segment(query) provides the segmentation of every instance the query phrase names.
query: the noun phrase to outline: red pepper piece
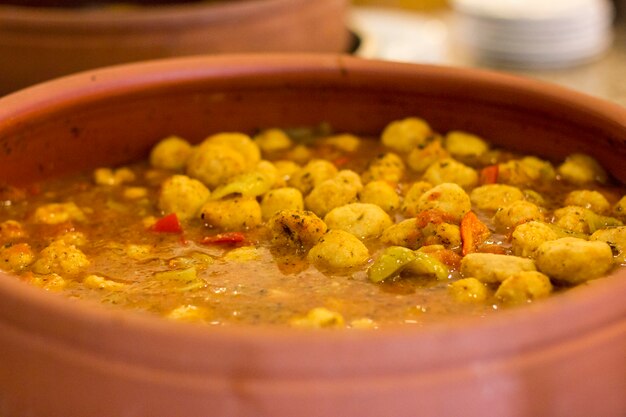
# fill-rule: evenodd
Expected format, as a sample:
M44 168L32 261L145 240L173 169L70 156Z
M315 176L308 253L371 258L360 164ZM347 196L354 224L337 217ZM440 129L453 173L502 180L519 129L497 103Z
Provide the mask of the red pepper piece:
M452 223L456 220L454 216L441 210L437 209L429 209L419 212L416 216L416 223L419 228L423 228L430 224Z
M171 213L163 217L156 222L151 228L152 231L163 233L182 233L182 228L179 219L175 213Z
M345 157L340 157L334 160L333 162L335 166L340 167L344 166L350 162L350 160L349 158L344 156Z
M233 244L240 243L245 241L245 235L240 232L227 232L211 236L207 236L202 239L201 244Z
M475 214L474 212L470 211L465 214L461 221L460 231L462 242L462 255L464 256L477 251L479 246L482 245L489 236L490 232L486 225L481 222Z
M479 181L481 185L493 184L497 183L499 172L498 165L491 165L483 168L480 172L479 177Z

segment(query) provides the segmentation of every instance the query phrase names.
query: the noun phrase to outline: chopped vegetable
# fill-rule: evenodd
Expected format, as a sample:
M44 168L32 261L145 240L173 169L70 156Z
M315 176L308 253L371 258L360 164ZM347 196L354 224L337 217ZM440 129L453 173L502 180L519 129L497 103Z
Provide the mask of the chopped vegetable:
M435 258L445 265L451 268L459 268L461 261L461 256L452 250L448 249L441 245L429 245L420 247L417 251L426 253Z
M624 224L619 220L612 217L600 215L592 212L593 215L588 219L589 223L589 227L590 233L594 233L595 231L600 230L605 228L622 226Z
M245 235L240 232L225 232L227 233L222 233L211 236L204 237L201 241L202 244L233 244L240 243L245 241Z
M340 157L335 159L333 162L334 165L338 167L342 167L347 164L350 160L349 158L344 156L345 157Z
M323 307L318 307L311 310L303 317L299 317L293 318L290 322L291 326L302 328L336 328L344 326L344 320L341 314Z
M416 216L417 221L416 224L418 228L423 228L430 224L454 223L456 219L454 215L445 212L439 209L428 209L418 213Z
M490 232L486 225L480 221L474 212L470 211L464 215L461 221L462 254L464 256L470 253L476 252L478 248L486 239L490 234Z
M165 216L158 220L152 225L151 230L161 233L182 233L182 227L178 218L174 212Z
M205 286L205 281L199 278L195 267L188 267L190 268L158 272L154 274L154 278L165 283L175 283L176 287L174 291L179 292L184 292L200 288Z
M382 254L378 258L370 267L367 272L370 281L377 283L394 276L400 273L406 266L417 258L417 256L415 252L407 248L399 246L391 246L384 250Z
M448 290L449 294L458 302L465 303L477 303L484 302L488 295L488 290L487 286L477 279L472 277L468 277L454 282L449 285Z
M581 233L565 229L554 224L549 223L545 224L555 233L554 239L558 238L569 237L574 237L585 240L588 239L588 235L584 233Z
M191 281L197 279L197 272L195 267L191 267L189 268L156 272L153 276L157 279L165 281L180 281L184 282Z
M482 169L479 174L479 182L481 185L494 184L498 182L499 166L497 165L491 165Z
M259 196L269 191L275 180L264 173L257 171L244 173L235 177L227 184L216 188L211 195L212 200L217 200L232 194L239 194L245 197L254 197Z
M207 309L198 307L194 305L181 305L170 311L165 317L175 320L187 322L201 322L206 321L210 317L210 313Z
M405 269L411 273L417 275L428 275L435 276L437 280L446 280L449 276L449 271L447 267L435 257L424 252L414 251L415 259L406 265Z
M396 276L405 269L416 275L433 275L439 280L447 279L449 272L448 268L436 258L424 252L414 251L404 247L398 246L391 246L384 250L377 260L371 265L367 272L369 279L373 282L380 282L386 279Z

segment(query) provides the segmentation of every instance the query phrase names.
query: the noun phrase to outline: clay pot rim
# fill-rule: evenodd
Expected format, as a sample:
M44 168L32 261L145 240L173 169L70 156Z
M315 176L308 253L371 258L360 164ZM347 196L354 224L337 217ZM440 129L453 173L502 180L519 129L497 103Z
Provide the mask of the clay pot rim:
M6 106L0 107L0 117L13 117L35 105L39 106L48 100L48 96L57 95L56 100L65 100L64 105L73 105L75 101L84 101L87 95L113 95L126 92L145 90L155 83L165 86L192 82L208 77L238 78L253 77L255 83L259 75L280 75L287 78L292 74L316 74L324 79L349 71L366 75L371 71L391 71L400 75L410 74L419 69L422 78L454 78L455 89L461 90L468 82L490 87L495 93L485 93L480 101L513 104L514 102L498 95L503 92L541 99L537 104L538 110L545 111L556 105L578 112L590 114L613 128L622 129L626 124L626 109L615 103L550 83L491 70L420 64L411 64L360 58L342 54L308 53L273 53L244 53L166 58L98 68L64 76L10 93L0 99L10 101L10 113L6 111Z
M26 331L39 333L64 345L85 353L97 347L99 355L138 365L147 364L157 358L161 367L197 372L209 369L216 373L214 361L186 363L186 355L197 358L202 350L212 346L230 346L240 355L241 350L257 352L261 356L275 356L297 349L321 353L331 351L337 356L326 362L321 361L280 363L256 361L249 372L263 373L273 366L289 369L287 376L331 373L339 363L354 375L370 375L406 371L408 360L412 366L426 368L452 367L470 358L491 358L544 348L563 340L574 340L594 333L601 326L619 325L626 315L626 270L621 270L580 290L576 289L532 305L484 318L456 318L417 327L401 326L369 331L350 330L312 331L278 327L229 326L208 328L110 309L88 302L75 303L60 296L51 295L12 278L0 275L0 316L6 325ZM344 56L303 54L285 54L178 58L118 66L84 72L34 86L0 99L0 121L19 124L56 106L56 110L126 93L220 77L243 79L254 77L254 83L270 82L276 76L284 77L314 74L319 79L337 79L349 74L366 77L368 73L411 74L427 78L447 78L461 86L469 82L491 87L493 93L482 100L505 100L500 92L540 97L542 108L558 105L593 114L619 129L626 129L626 109L605 101L543 82L481 70L373 61ZM368 357L354 358L354 346L360 344L376 345L384 352L397 352L398 358L385 361L380 367ZM433 360L432 346L437 346L454 342L461 348ZM137 353L128 338L148 339L147 350ZM71 332L73 326L93 329L102 339L85 338L82 332ZM497 335L513 325L518 331L506 340L497 340ZM29 310L19 316L11 316L5 312L16 306L28 306ZM407 359L402 346L410 346L416 357ZM46 325L38 324L39 317L46 317ZM224 372L231 370L225 358Z
M10 28L21 31L36 31L46 30L58 32L74 32L78 30L96 33L104 28L139 31L151 26L165 29L169 27L212 24L217 25L231 25L233 20L250 19L259 20L265 17L271 18L275 12L284 10L286 6L293 7L301 7L297 3L303 3L307 0L244 0L246 1L209 3L197 2L137 7L119 10L102 8L44 8L8 5L0 5L0 24L6 29Z

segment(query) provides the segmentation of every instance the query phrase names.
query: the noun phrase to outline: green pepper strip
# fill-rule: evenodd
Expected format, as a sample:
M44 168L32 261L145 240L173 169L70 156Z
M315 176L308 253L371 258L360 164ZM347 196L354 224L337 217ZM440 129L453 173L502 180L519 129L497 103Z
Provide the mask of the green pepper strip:
M402 269L415 260L417 256L415 252L407 248L398 246L393 246L386 248L376 261L371 265L367 272L370 281L377 283L400 273Z

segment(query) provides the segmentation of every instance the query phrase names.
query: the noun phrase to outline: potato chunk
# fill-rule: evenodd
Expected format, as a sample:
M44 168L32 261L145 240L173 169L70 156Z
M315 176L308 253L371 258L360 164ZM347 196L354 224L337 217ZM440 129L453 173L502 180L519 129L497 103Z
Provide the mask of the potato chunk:
M224 255L223 260L233 262L242 263L254 261L261 259L261 249L253 246L243 246L231 250L226 254Z
M605 229L601 229L593 233L590 237L590 241L602 241L607 243L611 247L614 254L614 259L616 263L626 263L626 226L620 226Z
M169 136L156 144L152 149L149 159L152 167L170 170L182 170L185 166L189 157L192 152L192 146L185 140L177 136Z
M287 158L293 161L298 164L302 165L307 163L311 161L312 157L313 157L312 152L306 145L302 144L293 147L285 156Z
M33 275L29 277L28 281L30 284L51 292L59 292L66 288L68 284L68 281L59 275L55 273L49 273L51 274L37 275Z
M489 294L489 291L485 284L473 277L463 278L452 283L448 287L448 292L457 302L468 303L479 303L485 301Z
M523 192L524 199L538 206L542 207L546 207L546 201L544 197L539 193L536 191L529 189L524 189Z
M316 245L312 247L307 256L308 260L319 269L324 270L330 270L334 271L363 265L368 260L369 252L367 248L358 238L351 234L342 230L329 230L319 241Z
M396 183L400 181L404 175L405 171L405 165L401 158L395 153L388 152L379 155L371 161L363 175L363 181L368 182L376 180L382 180L391 183Z
M384 231L381 237L381 241L384 243L395 246L400 246L413 249L416 249L421 246L421 234L418 229L417 224L417 218L409 218L391 226Z
M98 289L115 292L118 291L123 291L127 288L127 284L119 282L114 281L101 276L95 275L89 275L83 279L83 284L88 288L94 289Z
M99 185L105 185L116 186L135 181L136 177L135 173L127 167L122 167L114 170L110 168L99 168L95 169L93 175L95 183Z
M158 202L158 208L167 214L175 212L182 221L196 217L201 207L210 198L210 191L202 182L183 175L173 175L164 181L161 187Z
M626 196L624 196L613 206L612 211L613 215L622 221L626 221Z
M200 145L194 150L189 158L186 171L188 175L201 181L211 189L226 183L233 177L246 171L248 164L243 154L235 150L228 146L212 143L205 143Z
M310 193L312 189L323 182L336 176L338 171L334 165L328 161L319 159L315 159L306 164L304 167L292 173L288 182L288 185L297 189L300 190L303 195Z
M268 220L276 213L281 210L303 210L304 206L303 198L301 193L298 189L290 187L285 187L272 190L263 196L261 203L262 216L264 220Z
M589 219L591 218L592 214L591 210L582 207L574 206L567 206L554 211L555 220L554 224L563 229L578 233L588 234L590 233L589 226Z
M205 308L194 305L180 305L169 312L165 317L169 319L185 322L193 323L198 322L202 322L206 321L210 319L212 315L210 311Z
M485 210L494 211L507 206L516 201L523 200L524 196L523 192L518 188L513 186L502 184L489 184L477 187L471 191L470 196L471 201L478 209Z
M446 223L428 223L424 225L418 225L418 218L410 218L393 225L385 230L381 237L381 241L387 244L409 248L416 249L426 245L441 245L449 249L459 247L461 243L460 230L457 225Z
M381 137L382 143L386 146L398 152L405 153L409 152L417 146L425 143L432 131L430 127L426 121L422 119L414 117L410 117L400 120L394 121L388 124L383 131Z
M339 328L344 327L345 323L342 315L336 312L323 307L318 307L311 310L303 317L295 317L290 321L290 325L300 328Z
M145 187L126 187L123 191L123 197L129 200L138 200L145 199L148 195L148 189Z
M580 206L589 209L598 214L605 214L609 213L611 207L606 197L597 191L589 190L576 190L569 193L566 197L564 204L567 206Z
M582 234L589 234L606 227L621 226L622 222L615 218L597 214L590 210L582 207L574 206L568 206L554 211L555 223L559 227L572 232Z
M527 186L531 183L538 182L546 183L552 181L556 178L556 173L551 163L532 156L528 156L518 160L513 160L499 164L498 180L502 183L519 186Z
M73 202L68 202L66 203L52 203L39 206L35 211L33 219L35 223L53 225L75 220L76 221L85 221L85 216L82 210Z
M587 234L591 233L590 229L590 225L593 220L593 212L590 210L582 207L574 206L567 206L554 211L555 220L554 224L559 227L570 231L582 234Z
M345 133L341 133L324 138L321 142L324 144L345 152L355 152L359 147L361 143L361 139L357 136L351 134Z
M384 181L372 181L367 183L359 193L359 201L363 203L374 204L380 207L385 211L389 213L397 209L400 205L400 198L393 187Z
M451 157L450 154L443 147L440 139L435 139L426 144L418 146L411 151L407 157L407 164L411 170L417 173L422 173L431 165L440 160Z
M446 183L454 183L465 189L468 189L477 185L478 181L478 174L476 170L457 161L451 158L446 158L438 161L429 166L422 178L423 180L435 185Z
M539 270L553 279L571 284L578 284L602 276L610 270L613 264L613 255L610 247L606 242L598 241L589 241L577 238L567 237L545 242L537 248L536 262Z
M458 223L466 213L471 210L471 203L470 198L464 190L459 185L451 183L444 183L436 186L427 191L419 198L417 206L417 212L429 210L438 210L451 216Z
M461 246L461 237L459 225L442 222L444 223L430 223L425 225L420 231L420 237L419 246L432 245L441 245L448 249L455 249Z
M517 256L533 258L538 247L544 242L558 239L559 236L555 230L547 224L539 221L530 221L530 222L522 224L516 227L512 234L512 245L513 253Z
M34 259L34 255L29 244L25 243L19 243L7 246L0 247L0 270L18 272L23 270L31 264Z
M32 269L35 273L42 274L50 274L55 273L61 275L75 275L79 273L89 266L90 262L84 253L73 245L67 244L64 240L54 241L41 251L38 258L33 265Z
M408 190L406 194L402 203L401 208L402 214L406 217L415 217L420 210L419 205L420 199L424 193L433 187L430 183L423 181L419 181L412 184Z
M495 297L503 303L510 305L517 305L526 303L549 296L552 291L552 285L549 278L541 272L535 271L524 271L515 274L509 277L502 282L495 293Z
M494 217L494 222L497 228L502 229L500 230L514 228L518 225L531 221L544 221L545 217L541 209L533 203L522 200L514 202L503 208L497 211Z
M357 201L358 192L362 189L362 185L359 176L351 170L343 170L337 174L334 178L327 180L315 187L305 199L305 207L321 217L326 215L329 211L337 207Z
M26 236L27 234L23 226L20 222L13 220L7 220L0 223L0 241L5 242L9 242Z
M285 160L279 160L272 163L276 169L278 178L277 179L276 187L286 187L288 182L295 173L301 169L300 165L299 165L293 161Z
M523 271L535 271L536 269L534 261L530 259L515 256L486 253L472 253L465 256L461 262L461 274L465 277L474 277L484 283L493 283L502 282L509 277Z
M261 159L261 154L259 146L247 135L239 132L224 132L212 135L205 139L200 146L201 147L206 144L214 144L228 147L242 155L246 165L245 166L247 170L254 168Z
M466 158L469 157L477 157L483 154L489 150L489 146L485 140L476 135L461 131L450 131L445 138L445 149L454 157Z
M575 153L568 156L562 165L560 165L557 170L561 177L571 183L579 185L590 183L596 181L603 183L607 180L607 173L595 159L588 155L579 153Z
M254 137L254 142L256 143L263 153L270 153L289 149L292 145L292 141L288 135L281 129L275 128L271 128L263 131Z
M381 235L386 228L390 227L393 223L388 214L378 206L373 204L355 203L342 206L333 209L325 216L324 221L330 229L337 229L346 231L363 240L375 238Z
M200 216L208 225L225 230L240 230L247 229L258 226L262 220L261 207L255 198L236 197L223 200L208 201L201 207Z
M317 243L327 230L327 226L322 219L310 211L300 210L281 210L275 214L269 221L269 228L272 233L272 243L276 246L283 247L294 248L298 251L307 251Z

